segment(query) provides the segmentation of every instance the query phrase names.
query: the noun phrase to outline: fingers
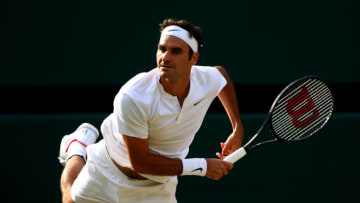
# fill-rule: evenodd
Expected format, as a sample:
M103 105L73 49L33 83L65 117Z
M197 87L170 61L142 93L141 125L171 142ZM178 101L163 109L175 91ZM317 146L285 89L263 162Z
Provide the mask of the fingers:
M225 155L227 155L231 154L231 145L226 143L225 143L222 149L222 153Z
M216 155L219 159L223 160L226 156L225 156L222 154L218 152L217 151Z
M229 145L225 143L221 142L220 145L222 149L222 153L217 152L216 154L218 158L223 160L226 156L227 155L229 155L230 154Z
M225 161L222 161L223 166L222 170L224 175L227 175L229 173L229 169L230 171L233 167L233 164L229 162Z
M224 162L224 163L227 168L227 170L231 170L233 167L233 163L225 161Z
M233 167L233 165L232 163L217 159L207 159L208 167L207 173L206 176L207 177L214 180L218 180L229 173L229 169L230 171ZM218 152L219 156L223 156L219 153Z
M216 155L218 158L222 160L226 157L224 153L223 152L223 148L225 147L225 143L221 142L220 144L222 151L222 153L217 152Z
M225 143L221 143L222 153L224 155L229 155L230 154L230 150L231 146L229 144Z

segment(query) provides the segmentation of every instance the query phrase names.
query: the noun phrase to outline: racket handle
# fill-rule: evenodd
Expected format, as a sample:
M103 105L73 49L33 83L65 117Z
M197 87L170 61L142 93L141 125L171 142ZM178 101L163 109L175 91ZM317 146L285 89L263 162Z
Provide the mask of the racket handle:
M241 148L237 150L231 154L229 155L225 158L224 157L224 161L228 161L229 162L234 163L240 159L247 154L246 153L246 152L244 148L242 146Z

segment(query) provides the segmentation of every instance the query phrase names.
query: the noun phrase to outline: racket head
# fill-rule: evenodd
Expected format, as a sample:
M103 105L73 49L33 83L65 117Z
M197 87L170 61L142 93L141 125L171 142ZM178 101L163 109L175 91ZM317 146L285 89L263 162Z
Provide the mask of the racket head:
M291 83L282 90L273 103L269 113L269 119L268 124L271 132L278 140L282 141L293 142L303 140L312 136L322 129L332 116L334 109L334 98L332 93L326 82L319 77L315 76L306 76Z

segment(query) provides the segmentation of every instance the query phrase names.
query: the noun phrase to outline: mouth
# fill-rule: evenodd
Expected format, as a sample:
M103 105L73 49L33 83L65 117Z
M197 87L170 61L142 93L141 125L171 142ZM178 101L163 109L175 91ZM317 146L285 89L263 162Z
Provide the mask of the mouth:
M168 69L175 68L173 66L165 64L161 64L158 66L162 69Z

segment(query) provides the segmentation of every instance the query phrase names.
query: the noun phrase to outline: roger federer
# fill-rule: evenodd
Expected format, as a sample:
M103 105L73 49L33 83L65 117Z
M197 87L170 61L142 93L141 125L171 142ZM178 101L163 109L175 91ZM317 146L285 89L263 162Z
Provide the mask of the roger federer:
M222 160L224 156L230 154L241 146L243 135L243 129L233 84L224 68L220 67L200 66L195 65L198 61L202 35L199 28L184 20L165 19L161 25L160 31L161 35L156 56L157 67L148 72L139 74L132 78L120 89L114 100L114 111L102 122L101 131L104 139L95 144L99 134L96 128L90 124L83 124L71 134L63 137L60 148L60 162L65 166L61 178L61 189L64 202L152 202L157 203L176 202L175 195L178 175L190 175L205 176L211 179L218 180L234 166L230 163ZM222 152L217 154L218 158L187 158L189 147L201 125L209 106L217 96L225 109L233 127L233 131L226 141L221 144ZM220 136L210 134L207 136Z

